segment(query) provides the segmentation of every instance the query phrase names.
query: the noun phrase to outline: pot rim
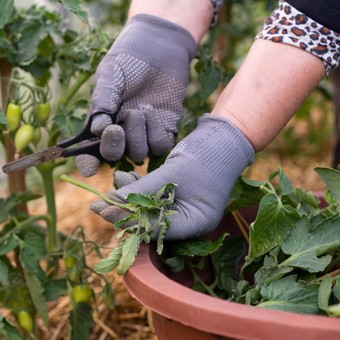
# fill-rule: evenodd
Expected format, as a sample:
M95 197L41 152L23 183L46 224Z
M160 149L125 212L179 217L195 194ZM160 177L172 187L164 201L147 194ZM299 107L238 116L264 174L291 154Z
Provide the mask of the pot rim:
M315 339L327 338L328 340L340 338L340 320L332 317L300 314L289 312L265 309L232 302L210 296L193 290L170 279L158 269L151 259L154 251L149 245L142 244L134 264L124 276L123 280L130 294L143 305L160 315L167 318L208 333L244 339L290 339L294 338Z

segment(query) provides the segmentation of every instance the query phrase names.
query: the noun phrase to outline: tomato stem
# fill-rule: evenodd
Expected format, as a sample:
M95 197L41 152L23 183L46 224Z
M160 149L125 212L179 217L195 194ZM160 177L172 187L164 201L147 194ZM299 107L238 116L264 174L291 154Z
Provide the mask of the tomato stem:
M47 205L48 214L50 217L50 222L48 223L48 227L47 246L48 254L51 255L57 250L57 244L58 242L56 222L57 222L57 217L55 197L55 191L53 177L53 171L55 166L55 162L49 162L41 165L37 166L37 168L42 177L45 192L45 196Z
M119 203L119 202L112 200L105 195L105 194L90 186L74 179L66 175L61 175L60 178L61 179L69 183L84 189L93 193L105 201L111 204L121 208L126 209L133 211L134 210L130 208L128 204Z
M61 96L59 101L59 105L64 106L66 106L69 102L74 96L82 85L91 77L92 73L90 72L81 72L73 85L70 89L65 89L64 94L65 95Z

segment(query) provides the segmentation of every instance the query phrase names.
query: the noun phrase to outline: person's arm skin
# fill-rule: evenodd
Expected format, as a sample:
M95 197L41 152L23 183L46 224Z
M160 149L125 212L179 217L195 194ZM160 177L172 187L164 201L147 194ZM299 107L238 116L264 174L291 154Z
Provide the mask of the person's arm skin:
M230 121L242 131L252 144L256 152L267 146L283 128L299 107L325 75L325 67L320 59L298 48L292 46L259 39L255 41L242 65L235 76L228 84L220 96L211 114L222 116Z
M213 7L210 0L157 0L155 5L155 0L132 0L129 11L128 16L130 18L137 14L143 13L153 15L165 19L181 26L190 32L197 44L199 43L211 24L213 13Z

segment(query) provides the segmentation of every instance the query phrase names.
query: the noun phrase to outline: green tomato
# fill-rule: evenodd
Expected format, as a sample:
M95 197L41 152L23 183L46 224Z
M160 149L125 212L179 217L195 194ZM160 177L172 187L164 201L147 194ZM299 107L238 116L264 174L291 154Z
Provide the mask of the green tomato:
M78 303L82 302L86 303L90 303L90 301L92 296L92 292L90 287L86 284L82 285L75 285L72 289L72 298L74 302L74 303Z
M40 125L45 125L50 115L51 110L51 106L49 102L39 102L37 106L37 118Z
M15 131L19 126L21 118L22 110L21 105L17 104L11 102L11 103L8 104L6 112L6 118L8 127L10 131Z
M34 135L34 129L31 125L27 124L23 124L25 125L20 126L15 135L14 139L14 143L17 150L20 151L24 149L33 139Z
M22 310L17 313L18 322L20 326L21 326L23 330L29 333L33 331L33 320L31 315L28 311L24 310Z
M75 257L71 256L65 256L64 258L64 262L67 269L69 269L73 268L76 263L77 263L77 259Z
M42 135L41 129L38 126L35 130L34 128L34 133L33 138L32 140L33 144L37 145L40 142Z

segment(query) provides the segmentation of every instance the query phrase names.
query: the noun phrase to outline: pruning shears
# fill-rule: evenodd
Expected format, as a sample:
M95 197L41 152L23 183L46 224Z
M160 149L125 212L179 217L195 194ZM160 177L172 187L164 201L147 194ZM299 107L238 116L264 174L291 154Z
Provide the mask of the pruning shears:
M59 142L54 146L10 162L6 164L2 167L2 171L7 174L17 171L23 170L33 166L53 160L61 157L65 158L84 154L96 156L100 161L104 161L104 159L100 153L100 137L97 136L91 133L91 125L94 115L90 115L83 128L77 135L63 141ZM76 144L83 141L87 141L87 143L73 147Z

